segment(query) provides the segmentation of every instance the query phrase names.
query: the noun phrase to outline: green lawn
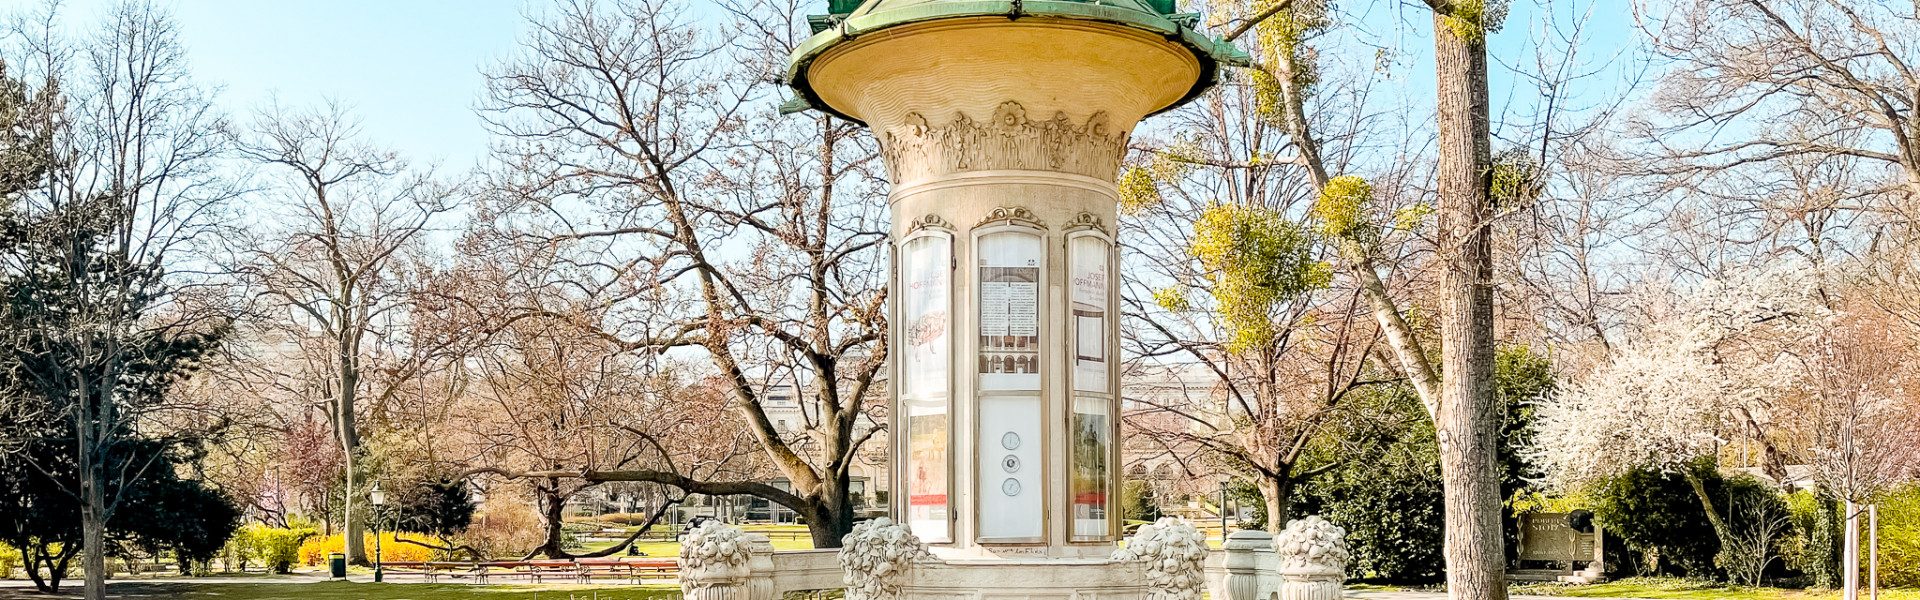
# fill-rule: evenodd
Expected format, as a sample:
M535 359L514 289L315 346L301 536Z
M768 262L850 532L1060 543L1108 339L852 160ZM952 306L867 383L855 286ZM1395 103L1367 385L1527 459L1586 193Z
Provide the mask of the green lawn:
M666 586L622 586L600 587L548 585L384 584L337 582L299 583L128 583L110 584L109 595L115 598L147 598L219 600L615 600L679 600L680 589ZM20 600L52 598L26 589L0 589L0 599ZM78 596L78 582L71 587L63 586L63 596Z
M1512 593L1548 596L1701 600L1826 600L1840 598L1840 592L1833 590L1800 590L1769 588L1742 588L1707 582L1662 578L1632 578L1607 583L1588 585L1538 584L1515 585ZM1907 589L1891 590L1883 588L1880 595L1883 600L1920 600L1920 590Z

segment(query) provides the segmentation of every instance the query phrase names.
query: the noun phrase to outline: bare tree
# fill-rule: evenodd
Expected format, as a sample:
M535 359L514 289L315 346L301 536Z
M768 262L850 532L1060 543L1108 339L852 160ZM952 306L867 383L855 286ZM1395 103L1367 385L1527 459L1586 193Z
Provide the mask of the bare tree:
M727 60L726 34L685 25L669 2L574 0L534 17L522 54L489 69L489 90L483 113L501 142L500 212L511 226L499 239L545 245L591 268L597 301L614 308L612 321L580 323L637 353L694 352L712 365L751 435L793 491L754 481L701 481L670 471L573 472L588 479L650 481L697 493L758 495L792 509L806 518L818 547L836 547L853 520L848 484L860 447L882 431L867 415L880 395L885 354L883 223L875 144L856 125L827 117L777 118L778 86L768 77L766 58L804 38L807 28L789 6L743 3L734 7L746 25L733 38L752 59L742 68ZM792 372L817 410L808 433L810 452L777 428L762 406L766 384ZM737 256L722 247L746 249Z
M246 157L280 179L259 214L261 226L239 244L240 272L256 286L263 301L254 311L313 355L314 361L281 363L283 367L307 368L295 378L304 384L309 401L323 405L344 460L346 489L343 524L349 561L366 563L359 506L358 462L364 431L357 419L368 405L384 405L433 362L433 358L450 340L417 337L424 330L408 326L409 295L419 289L429 268L418 261L439 216L452 208L453 190L412 169L396 154L358 141L358 127L339 105L317 110L292 110L274 105L261 110L239 147Z

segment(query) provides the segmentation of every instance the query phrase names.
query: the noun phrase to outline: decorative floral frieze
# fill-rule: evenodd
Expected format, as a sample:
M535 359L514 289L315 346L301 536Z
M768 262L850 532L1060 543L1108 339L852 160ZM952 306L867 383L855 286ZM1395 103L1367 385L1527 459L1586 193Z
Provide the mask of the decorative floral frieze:
M891 519L883 517L855 525L850 533L842 538L843 545L837 557L845 573L846 600L896 600L899 596L899 580L911 563L929 557L925 545L906 526L894 523Z
M1198 600L1204 590L1202 571L1207 550L1204 535L1186 520L1173 517L1164 517L1152 524L1143 526L1112 556L1117 561L1144 561L1147 573L1148 600Z
M1009 101L1000 104L989 119L982 121L960 112L944 123L937 124L921 113L908 113L905 124L891 127L881 137L887 164L896 185L953 173L984 170L1039 170L1065 172L1113 182L1125 152L1129 131L1114 126L1105 111L1097 112L1081 122L1058 110L1049 118L1034 120L1019 102Z

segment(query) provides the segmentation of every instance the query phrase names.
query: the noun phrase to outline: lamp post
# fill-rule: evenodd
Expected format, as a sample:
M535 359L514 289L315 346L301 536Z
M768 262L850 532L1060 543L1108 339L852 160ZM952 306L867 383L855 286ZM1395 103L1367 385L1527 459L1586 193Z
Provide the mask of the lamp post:
M374 582L384 582L383 574L380 529L379 525L381 521L380 514L385 503L385 495L376 479L368 491L371 505L374 509L375 557L374 563L375 569Z
M1228 533L1228 515L1227 508L1230 477L1222 477L1220 484L1220 495L1218 509L1220 519L1222 544L1225 543Z

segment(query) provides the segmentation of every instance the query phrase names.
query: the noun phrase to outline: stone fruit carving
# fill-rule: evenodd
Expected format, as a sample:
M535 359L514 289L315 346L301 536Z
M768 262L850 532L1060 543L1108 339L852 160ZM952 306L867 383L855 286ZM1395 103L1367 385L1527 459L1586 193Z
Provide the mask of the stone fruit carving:
M1148 599L1153 600L1199 600L1204 589L1202 570L1207 550L1204 536L1190 523L1180 518L1164 517L1156 522L1142 527L1112 556L1117 561L1143 561L1147 569Z
M1350 558L1350 553L1344 537L1346 531L1318 516L1309 516L1292 522L1273 540L1282 570L1304 570L1309 569L1344 573Z
M846 600L892 600L899 597L899 578L912 562L929 557L924 544L905 526L884 517L856 524L848 535L844 536L838 557L845 574Z
M698 591L719 586L729 586L741 583L747 574L750 544L741 530L717 521L708 521L687 533L682 542L680 557L683 594L693 598Z

